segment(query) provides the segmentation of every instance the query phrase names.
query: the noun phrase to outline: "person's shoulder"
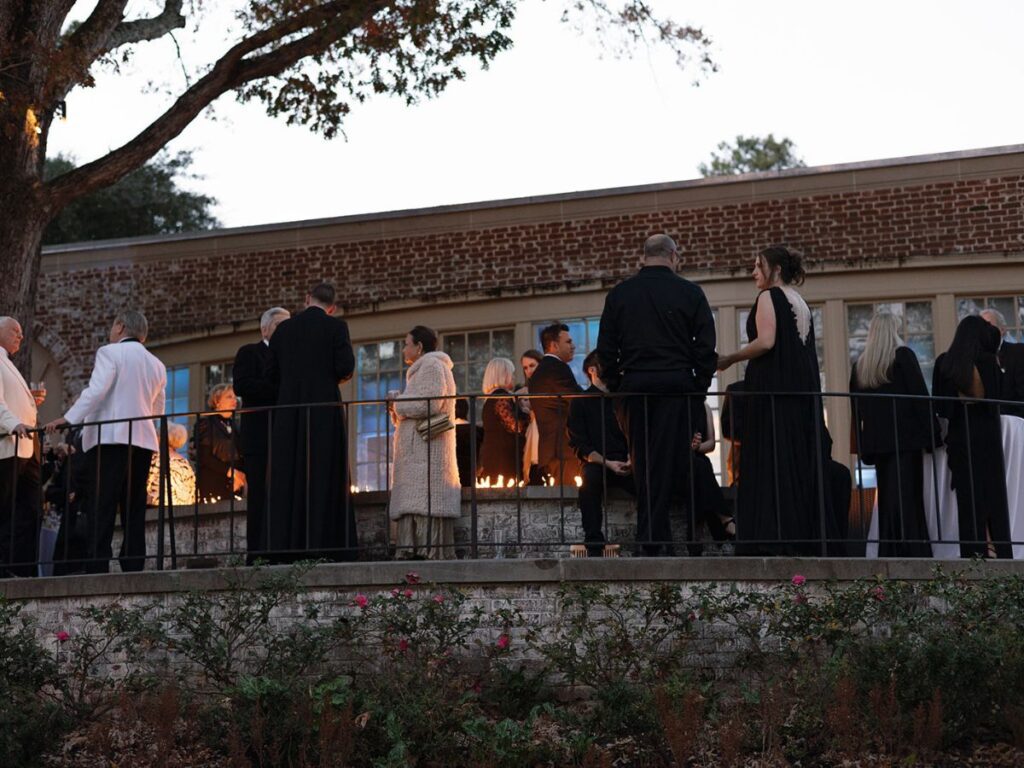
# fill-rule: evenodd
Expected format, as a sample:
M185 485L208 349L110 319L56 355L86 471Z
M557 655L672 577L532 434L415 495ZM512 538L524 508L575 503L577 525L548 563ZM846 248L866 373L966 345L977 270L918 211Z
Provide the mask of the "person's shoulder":
M919 363L916 353L908 345L898 346L895 352L895 363L904 365L909 364Z

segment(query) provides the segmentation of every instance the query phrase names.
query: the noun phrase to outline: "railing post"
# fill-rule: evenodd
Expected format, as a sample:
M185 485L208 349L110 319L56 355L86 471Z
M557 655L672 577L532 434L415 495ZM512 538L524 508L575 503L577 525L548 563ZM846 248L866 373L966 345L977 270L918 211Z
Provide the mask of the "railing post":
M824 489L823 440L821 420L823 405L820 393L815 393L813 397L815 433L815 442L814 446L817 469L817 485L819 508L819 522L821 533L821 554L824 558L828 555L827 540L828 539L826 506ZM776 486L779 479L776 475Z
M157 537L156 570L160 571L164 569L165 530L166 508L170 501L171 489L169 485L169 456L167 456L167 415L160 415L160 438L158 447L160 451L160 468L158 484L158 526ZM164 467L165 463L168 464L168 470L165 474ZM198 440L197 443L197 465L199 464L198 457Z
M476 560L479 556L478 547L478 515L476 481L477 469L477 442L476 399L475 395L469 395L470 446L470 474L471 478L470 521L471 525L470 536L470 549L471 557Z

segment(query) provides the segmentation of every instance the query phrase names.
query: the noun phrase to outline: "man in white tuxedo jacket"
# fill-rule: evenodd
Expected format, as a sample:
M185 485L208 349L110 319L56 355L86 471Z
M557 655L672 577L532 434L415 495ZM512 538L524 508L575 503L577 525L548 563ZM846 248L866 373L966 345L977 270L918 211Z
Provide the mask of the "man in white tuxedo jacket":
M82 441L90 487L86 491L84 500L88 561L83 565L86 573L108 572L116 513L120 507L123 533L120 559L121 571L142 571L145 561L145 513L147 480L152 456L159 448L156 424L151 417L163 414L165 405L166 370L164 364L143 347L149 326L141 312L129 310L117 315L110 332L110 343L98 349L90 382L66 415L46 426L50 432L64 425L125 419L136 420L83 427Z
M37 559L36 537L41 513L40 472L38 437L28 431L36 427L37 399L10 358L19 351L23 338L21 326L13 317L0 317L0 434L9 435L0 439L0 578L10 575L31 576L34 572L33 562Z

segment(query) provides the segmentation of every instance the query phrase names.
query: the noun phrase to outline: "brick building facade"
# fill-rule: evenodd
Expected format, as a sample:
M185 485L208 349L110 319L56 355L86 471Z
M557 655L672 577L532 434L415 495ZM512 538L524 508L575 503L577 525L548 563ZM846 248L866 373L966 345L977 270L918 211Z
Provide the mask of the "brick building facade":
M742 341L742 320L755 294L747 269L760 246L783 241L804 250L811 269L803 294L815 310L827 389L844 391L850 352L855 352L863 319L877 303L896 303L906 315L906 334L919 342L919 356L932 358L949 343L959 315L984 303L1012 309L1013 333L1024 324L1024 146L941 155L410 211L271 225L176 236L49 247L45 250L39 296L34 372L49 383L51 412L82 389L115 311L130 304L144 311L151 325L150 348L181 374L175 402L199 409L207 384L230 374L229 363L237 347L258 337L258 316L271 305L298 308L308 287L323 277L336 282L354 339L367 361L377 354L373 387L357 376L347 394L364 397L380 388L388 344L417 322L434 326L446 336L446 349L464 352L462 387L475 388L483 354L517 354L536 343L536 324L551 318L576 318L581 352L592 346L605 290L635 269L642 241L652 232L669 232L685 247L684 273L701 281L717 314L720 350L731 351ZM846 416L833 411L830 425L842 428ZM718 386L736 377L730 370Z

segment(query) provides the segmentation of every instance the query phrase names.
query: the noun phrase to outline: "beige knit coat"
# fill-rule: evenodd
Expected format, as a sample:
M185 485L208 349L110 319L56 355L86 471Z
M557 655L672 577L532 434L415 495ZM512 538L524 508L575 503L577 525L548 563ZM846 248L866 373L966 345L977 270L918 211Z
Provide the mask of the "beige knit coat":
M461 487L457 464L455 430L450 430L426 442L416 432L416 422L427 417L427 402L416 398L448 396L449 399L430 401L430 415L446 414L454 424L456 387L452 373L453 363L446 353L434 351L424 354L407 370L405 391L394 403L396 428L394 437L392 483L388 515L393 520L411 514L424 516L428 515L428 484L430 499L430 514L435 517L456 518L461 515Z

